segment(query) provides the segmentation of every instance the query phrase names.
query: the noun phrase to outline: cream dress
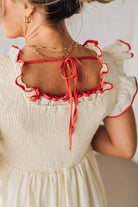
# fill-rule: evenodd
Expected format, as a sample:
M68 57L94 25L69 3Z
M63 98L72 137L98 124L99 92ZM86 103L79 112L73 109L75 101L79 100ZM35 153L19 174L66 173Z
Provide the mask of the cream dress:
M101 80L99 88L84 92L78 93L77 105L76 109L72 100L72 112L77 109L77 117L74 123L69 127L69 123L73 118L72 114L70 118L71 104L68 93L61 97L56 97L46 94L40 94L37 88L28 88L21 79L23 62L20 58L20 49L16 46L12 45L7 55L0 55L0 149L0 207L107 207L106 194L97 163L91 144L92 138L102 121L106 116L113 117L120 116L131 106L137 91L137 85L136 78L125 76L123 70L123 63L124 59L131 58L130 47L127 43L118 40L113 44L101 51L95 41L86 41L84 47L94 50L97 54L98 60L102 63L101 76ZM75 127L70 136L69 142L69 130L71 126ZM72 56L71 60L75 61Z

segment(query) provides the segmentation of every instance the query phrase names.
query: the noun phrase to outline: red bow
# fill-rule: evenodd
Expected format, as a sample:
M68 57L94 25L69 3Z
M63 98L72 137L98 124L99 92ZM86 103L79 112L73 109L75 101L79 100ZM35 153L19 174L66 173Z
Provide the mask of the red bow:
M71 150L72 140L72 134L74 129L73 125L75 122L77 115L77 102L78 98L77 89L77 81L82 82L82 83L87 81L88 80L88 76L87 71L85 67L77 58L73 56L68 56L61 64L59 70L61 77L66 80L66 82L69 94L70 100L70 114L69 131L69 144L70 142L69 150ZM81 65L85 72L86 73L86 77L84 81L79 80L77 68L77 62ZM72 79L72 77L75 81L74 95L73 95L72 96L72 92L69 79ZM72 97L74 96L74 108L73 115L72 114ZM64 76L62 73L62 67L63 68ZM67 68L68 70L69 75L67 75Z

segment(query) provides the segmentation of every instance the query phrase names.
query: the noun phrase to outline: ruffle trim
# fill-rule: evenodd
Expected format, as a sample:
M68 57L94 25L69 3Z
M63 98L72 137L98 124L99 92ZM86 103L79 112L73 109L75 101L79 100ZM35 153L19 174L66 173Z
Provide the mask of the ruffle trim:
M126 59L130 59L130 58L134 57L134 54L130 52L131 48L130 44L127 43L127 42L117 39L119 40L117 40L112 44L111 44L108 46L104 47L102 51L107 53L111 54L111 55L116 62L120 62L121 60L121 62Z
M138 86L137 79L134 77L124 77L120 76L119 93L117 102L113 110L107 117L109 118L113 118L118 117L124 114L132 105L134 101L136 95L138 91Z
M121 40L115 40L117 41L113 44L109 45L109 46L104 48L103 51L111 55L113 58L117 67L119 75L119 92L116 105L115 106L113 110L107 117L109 118L113 118L118 117L124 114L132 105L134 101L136 95L138 91L138 85L136 77L129 77L125 75L123 65L125 59L129 59L133 57L134 55L134 54L130 52L131 48L131 47L128 43Z
M46 93L40 93L39 89L35 87L30 88L26 86L26 85L22 80L23 70L23 66L25 63L20 58L20 50L17 46L13 45L11 47L10 53L12 53L12 55L16 64L19 64L20 72L20 74L16 77L15 81L16 85L20 87L22 90L26 92L26 95L29 100L38 104L50 104L54 105L58 103L58 104L62 104L66 102L70 99L69 94L69 93L58 95L54 95ZM104 92L113 88L113 86L112 84L108 82L104 82L102 76L104 75L102 74L108 73L108 68L107 64L102 62L100 59L101 55L102 57L102 52L100 48L98 46L98 42L93 40L88 40L82 45L89 49L91 49L96 52L97 56L98 57L93 57L93 59L97 59L102 65L102 67L100 73L100 79L99 88L94 88L90 90L85 91L81 91L78 93L77 94L79 102L87 100L89 99L87 98L94 99ZM92 57L79 57L78 60L83 59L92 59ZM51 61L51 60L55 61L55 59L47 59L47 61ZM66 59L60 59L60 61L66 61ZM74 97L74 94L71 96Z

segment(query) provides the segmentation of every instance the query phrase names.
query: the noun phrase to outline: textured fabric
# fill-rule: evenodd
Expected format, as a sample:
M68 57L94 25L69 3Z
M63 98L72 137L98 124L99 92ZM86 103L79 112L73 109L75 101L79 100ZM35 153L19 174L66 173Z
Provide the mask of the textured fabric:
M115 58L105 50L102 57L101 52L96 43L87 42L84 46L97 52L97 56L101 62L103 66L101 70L101 80L99 89L93 90L78 94L77 113L77 118L74 124L74 131L72 135L72 147L69 151L68 127L70 116L70 102L66 94L61 98L54 100L55 96L50 98L47 94L41 96L33 102L30 101L30 96L37 95L38 91L36 88L29 88L22 82L21 75L21 70L23 63L19 58L19 47L12 46L8 54L0 56L0 110L0 201L0 206L5 207L85 207L107 207L105 191L97 163L91 144L93 136L104 118L112 113L118 101L118 97L120 89L120 75L118 71ZM132 77L131 91L136 93L136 85ZM118 49L121 50L123 42ZM126 110L125 105L123 109ZM128 79L126 78L126 84Z
M137 79L134 77L127 77L125 73L124 74L124 69L123 64L124 66L124 60L133 57L133 53L130 52L131 48L129 44L121 40L118 40L113 44L104 48L103 51L112 56L114 60L118 71L119 77L119 90L116 104L113 109L112 112L107 116L111 118L121 116L125 111L129 109L129 108L132 104L137 93L138 84L137 83Z

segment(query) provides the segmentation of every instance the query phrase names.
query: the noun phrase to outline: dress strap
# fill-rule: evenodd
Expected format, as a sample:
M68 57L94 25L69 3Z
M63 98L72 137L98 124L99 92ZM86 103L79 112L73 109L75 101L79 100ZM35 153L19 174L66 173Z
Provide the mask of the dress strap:
M65 61L65 59L60 59L54 58L56 59L44 59L36 60L24 61L24 65L36 63L50 62L56 62L61 61ZM93 56L84 56L82 57L77 57L78 60L91 59L97 59L97 57Z

